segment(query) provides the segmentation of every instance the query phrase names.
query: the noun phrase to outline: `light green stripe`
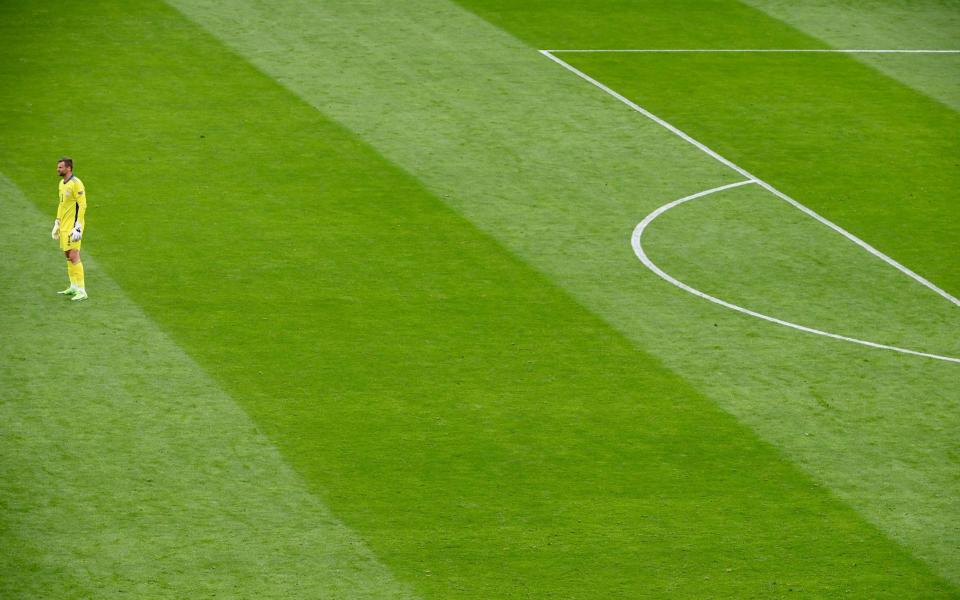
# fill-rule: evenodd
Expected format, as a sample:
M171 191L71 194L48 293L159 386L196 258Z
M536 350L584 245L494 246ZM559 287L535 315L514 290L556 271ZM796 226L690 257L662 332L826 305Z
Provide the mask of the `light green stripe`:
M689 297L641 268L628 243L633 227L651 210L673 199L740 179L736 174L472 14L442 0L413 0L401 3L359 3L346 0L220 3L201 0L170 0L171 4L323 113L351 129L485 231L568 290L576 298L771 441L882 528L957 583L960 567L957 495L953 439L948 429L932 427L931 418L955 403L956 366L821 339L761 323ZM943 316L942 300L905 278L862 302L879 302ZM888 267L863 253L851 268L868 280ZM933 332L932 345L947 351L957 346L947 331ZM856 329L868 327L870 312L859 314Z
M349 530L332 517L231 398L138 309L88 254L84 258L90 301L74 304L52 293L66 285L65 265L53 241L44 238L50 224L5 177L0 176L0 246L5 262L0 274L0 459L0 596L11 598L190 598L213 597L280 598L412 598ZM95 213L88 222L89 235L96 236ZM157 277L163 277L163 261L158 261Z
M960 49L960 3L938 0L861 0L855 1L817 0L798 2L787 0L743 0L748 4L837 48L860 49ZM877 55L861 54L854 57L889 76L955 109L960 111L960 55Z

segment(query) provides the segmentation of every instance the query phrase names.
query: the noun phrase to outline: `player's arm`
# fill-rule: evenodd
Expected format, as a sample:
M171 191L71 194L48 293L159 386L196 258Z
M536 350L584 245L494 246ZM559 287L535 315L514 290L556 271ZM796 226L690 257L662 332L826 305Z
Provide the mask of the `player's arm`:
M74 228L71 230L70 239L75 242L81 240L82 238L83 227L85 222L86 200L85 191L82 188L75 193L76 201Z
M51 233L52 239L59 239L60 219L56 218Z

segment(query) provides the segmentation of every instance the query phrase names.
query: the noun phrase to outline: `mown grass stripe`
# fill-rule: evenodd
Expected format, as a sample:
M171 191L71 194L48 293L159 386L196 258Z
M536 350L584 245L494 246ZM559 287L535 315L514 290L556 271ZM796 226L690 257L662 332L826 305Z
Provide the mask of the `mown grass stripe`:
M0 174L0 249L6 258L0 276L0 444L0 596L6 598L414 598L367 549L360 539L330 514L236 403L133 302L89 253L84 257L90 300L79 305L54 294L67 278L56 245L43 235L52 216L42 215L7 178ZM100 218L97 194L92 192L89 235L95 249ZM50 173L51 202L55 202L55 174Z
M283 85L353 131L426 184L430 190L644 348L653 350L672 368L775 443L887 531L951 574L955 555L942 537L955 511L943 498L951 497L954 442L941 432L930 435L931 420L951 420L953 365L917 364L917 359L811 340L761 323L753 325L678 298L639 274L627 241L636 221L662 202L730 181L721 172L676 143L557 73L544 70L533 47L633 47L639 31L652 47L711 47L732 39L753 47L823 48L823 44L736 2L667 2L630 6L619 3L462 3L531 43L529 47L444 2L405 3L402 8L341 3L239 4L226 13L211 3L180 0L173 3ZM893 283L863 259L837 266L883 283L877 295L857 292L844 303L854 308L853 329L877 328L870 311L895 312L884 337L930 337L930 346L949 354L956 340L936 324L952 322L939 297L918 298L912 282ZM875 77L875 86L892 84L847 58L841 71ZM891 460L925 464L921 470L884 469ZM331 31L323 36L311 35L304 23L328 23ZM907 330L900 327L918 313L936 315ZM936 262L920 260L924 273L934 266L941 281L944 271ZM910 505L923 515L906 519L901 508ZM908 400L918 395L929 400L923 407ZM834 318L833 310L823 310L816 320ZM844 253L829 246L830 257ZM919 502L913 490L925 490Z
M957 48L960 41L960 12L954 4L937 0L918 0L910 2L890 2L886 0L869 0L853 3L822 0L798 3L787 0L746 0L746 3L834 47ZM855 57L883 73L956 110L960 110L960 57L941 57L950 59L948 65L934 57L929 60L914 60L907 56L863 54Z

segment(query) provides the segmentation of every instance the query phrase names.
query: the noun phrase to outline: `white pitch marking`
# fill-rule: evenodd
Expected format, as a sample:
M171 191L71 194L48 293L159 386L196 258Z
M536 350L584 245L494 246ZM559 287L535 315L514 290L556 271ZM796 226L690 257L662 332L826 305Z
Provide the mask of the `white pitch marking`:
M864 53L871 54L960 54L960 50L948 49L556 49L541 51L552 53L829 53L852 54Z
M696 289L680 281L659 268L647 255L642 246L641 239L645 229L658 217L667 211L683 203L715 193L758 182L754 180L746 180L714 188L684 197L666 204L652 212L639 223L633 232L631 241L634 252L643 264L661 278L687 292L729 309L767 321L801 331L870 347L960 364L960 358L927 353L868 341L832 333L808 327L766 315L725 301Z
M758 178L664 120L658 117L609 87L555 56L548 50L540 50L541 54L600 89L699 149L706 154L762 187L843 236L921 284L935 292L955 305L960 306L960 300L854 235L778 190L768 183Z

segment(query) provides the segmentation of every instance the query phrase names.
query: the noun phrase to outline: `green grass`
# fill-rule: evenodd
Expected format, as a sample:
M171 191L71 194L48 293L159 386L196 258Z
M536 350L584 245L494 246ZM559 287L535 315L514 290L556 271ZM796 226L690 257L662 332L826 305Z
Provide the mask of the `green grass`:
M0 348L0 435L3 450L0 459L0 598L184 598L242 597L411 598L411 594L315 496L235 402L141 310L89 255L84 260L92 298L80 306L52 293L64 278L63 260L40 234L49 222L6 178L0 178L0 199L3 203L0 242L9 266L0 273L4 310L0 316L4 342Z
M782 0L747 0L749 4L837 48L955 49L960 49L960 5L954 0L815 0L799 3ZM937 60L917 60L917 55L879 54L857 54L854 58L900 81L956 110L960 110L960 55L939 55Z
M955 306L790 205L779 200L758 185L715 193L668 210L645 229L642 239L644 252L664 271L699 290L732 303L794 323L815 327L827 332L918 351L935 352L947 357L960 357L960 348L950 333L958 326ZM938 413L949 412L946 405Z
M69 427L52 427L70 408L39 404L51 359L29 352L6 375L5 415L24 421L16 447L27 460L2 462L4 479L24 482L3 496L3 543L29 539L37 558L0 563L10 595L35 596L83 582L93 596L121 595L119 579L149 597L207 594L294 598L317 588L334 597L413 590L424 598L848 596L953 596L957 591L912 554L926 557L942 573L952 556L911 533L952 514L934 501L956 484L935 478L950 470L890 469L884 445L936 459L956 448L941 431L911 452L919 411L941 417L947 395L936 391L956 370L802 337L701 306L641 270L627 244L631 227L652 207L730 178L724 170L476 17L446 3L410 2L401 9L349 3L279 3L268 8L175 2L231 48L165 5L147 3L134 12L101 2L62 18L28 5L5 5L0 20L7 60L0 67L0 127L10 142L0 148L0 169L41 210L52 196L52 157L72 152L90 195L91 303L77 308L40 299L44 288L56 289L63 261L24 258L0 288L4 304L25 307L3 322L4 333L35 347L48 337L46 312L80 309L98 351L85 356L105 377L78 389ZM148 506L154 528L110 502L130 481L83 469L54 505L45 486L77 470L82 455L48 452L45 439L99 425L106 412L123 424L77 446L108 464L137 461L137 451L181 440L175 459L162 461L163 485L143 486L120 506ZM81 534L100 524L122 544L161 532L170 549L202 541L222 564L173 572L160 552L135 570ZM769 38L794 35L783 25L753 28L754 11L720 3L725 31L761 31ZM639 13L627 5L614 21L599 3L592 35L626 38ZM310 533L309 545L331 539L328 560L297 572L298 530ZM188 381L173 390L157 383L186 372L216 396L216 411L197 411ZM919 477L918 527L892 519L911 477ZM930 393L899 420L872 420L901 394ZM694 6L655 10L665 44L682 9L706 19ZM197 485L212 509L185 515L175 508ZM881 474L888 475L888 510L866 503ZM70 96L52 82L65 72L83 80L85 94ZM275 476L268 486L237 477L247 463ZM144 336L115 340L117 322L151 328ZM533 5L527 21L497 20L531 39L523 23L545 23ZM3 223L35 219L4 198ZM572 10L552 40L571 40L579 16ZM128 360L136 343L145 349L145 373ZM235 446L242 458L222 465L217 450ZM217 512L217 498L230 498L237 508ZM210 462L202 477L176 476ZM44 460L55 477L32 476ZM914 291L880 283L903 299ZM785 347L798 364L783 371ZM840 355L851 363L821 370ZM299 589L280 575L298 573ZM280 452L275 457L251 424Z
M296 93L360 134L387 157L417 176L430 190L551 279L641 347L655 353L670 368L757 431L891 535L949 574L957 572L956 506L956 443L948 433L957 419L954 365L913 359L802 334L760 322L696 300L657 279L639 266L629 247L630 230L646 214L666 201L740 177L533 51L536 47L588 46L606 38L622 44L640 30L651 47L728 46L735 26L737 45L812 47L822 44L755 11L733 3L692 4L656 3L637 6L603 3L568 8L574 16L556 19L557 3L471 3L473 10L528 41L528 46L443 3L406 4L402 9L352 5L309 6L297 3L269 12L245 5L226 14L206 3L177 3L237 51ZM903 310L893 322L903 324L934 310L939 316L920 330L954 318L942 300L866 254L850 254L847 240L836 237L825 255L848 260L821 268L879 280L880 290L844 301L855 332L881 329L885 339L915 338L923 335L874 324L870 309L885 304L884 315ZM855 82L873 79L877 87L902 95L904 88L850 59L843 67ZM312 37L300 23L336 21L343 37ZM837 307L818 301L814 322L836 322ZM728 265L752 259L749 248L724 247ZM685 23L710 18L721 26L672 28L680 13ZM947 328L933 336L936 347L953 347ZM789 253L771 256L775 262L796 264L795 245ZM783 205L771 197L773 219ZM808 235L803 228L790 231L786 238ZM340 85L347 64L350 84ZM857 230L860 222L840 224Z
M956 164L960 142L953 133L960 127L960 114L872 71L845 55L801 54L693 54L565 54L561 56L735 162L948 290L960 290L960 259L938 251L960 236L960 223L951 218L960 177ZM919 64L945 58L938 56L914 57Z

